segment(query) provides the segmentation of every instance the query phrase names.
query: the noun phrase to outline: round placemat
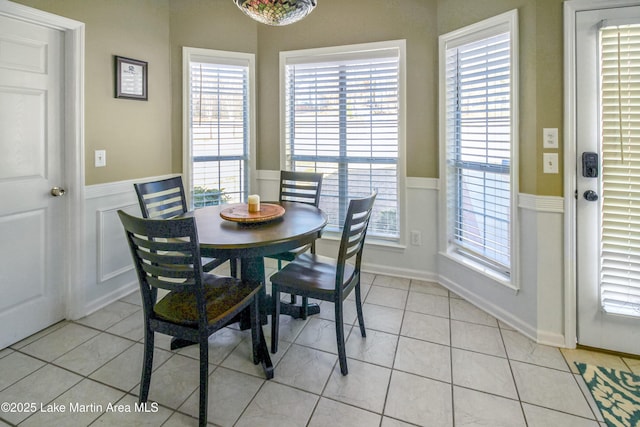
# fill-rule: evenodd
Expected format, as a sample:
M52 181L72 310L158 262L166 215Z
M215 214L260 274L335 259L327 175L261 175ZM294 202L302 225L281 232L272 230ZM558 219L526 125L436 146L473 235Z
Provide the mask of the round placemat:
M285 209L280 205L265 203L260 203L260 211L256 212L248 212L248 204L237 204L231 205L227 208L222 210L219 215L226 220L241 223L257 223L271 221L284 215Z

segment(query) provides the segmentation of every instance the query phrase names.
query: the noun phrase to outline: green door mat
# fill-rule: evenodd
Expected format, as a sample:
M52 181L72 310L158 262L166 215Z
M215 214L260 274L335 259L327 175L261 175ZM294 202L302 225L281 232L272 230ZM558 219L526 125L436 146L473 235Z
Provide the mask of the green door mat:
M575 362L578 369L596 402L608 427L640 427L640 376L628 372Z

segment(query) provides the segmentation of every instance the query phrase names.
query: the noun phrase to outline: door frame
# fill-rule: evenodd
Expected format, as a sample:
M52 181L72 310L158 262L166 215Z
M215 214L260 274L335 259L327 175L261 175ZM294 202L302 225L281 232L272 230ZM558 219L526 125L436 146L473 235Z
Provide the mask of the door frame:
M67 191L64 197L66 211L64 229L65 242L61 242L61 247L67 255L64 264L66 284L63 293L64 308L67 319L75 319L84 315L84 258L85 213L84 208L85 189L84 148L84 78L85 24L77 21L5 0L0 0L0 15L55 29L64 32L65 66L65 87L64 136L62 144L64 149L62 179L62 184Z
M565 319L564 324L565 345L569 348L575 348L577 343L577 248L576 215L577 168L576 155L577 146L576 133L576 120L577 112L576 97L577 93L576 64L576 13L584 11L614 8L624 6L640 5L640 1L636 0L569 0L564 3L564 149L564 202L565 208L564 229L564 315Z

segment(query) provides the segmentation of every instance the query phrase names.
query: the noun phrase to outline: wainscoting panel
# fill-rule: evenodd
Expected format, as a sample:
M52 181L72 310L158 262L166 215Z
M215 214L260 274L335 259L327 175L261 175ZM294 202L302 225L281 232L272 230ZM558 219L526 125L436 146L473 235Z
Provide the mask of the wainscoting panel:
M99 209L96 211L97 219L97 283L102 284L114 278L134 269L129 248L126 243L124 236L122 225L117 214L117 210L123 210L128 213L134 215L140 215L140 209L137 203L135 204L130 203L105 209Z
M173 175L154 177L89 186L85 187L85 260L86 264L84 281L85 285L84 310L80 315L87 315L138 289L137 280L121 223L116 212L121 209L134 215L141 215L133 185L136 182L152 181L167 178Z
M452 260L449 256L438 252L438 180L430 178L406 178L405 244L392 244L368 239L363 259L363 269L368 272L439 283L540 343L564 347L563 254L563 231L564 211L562 198L521 194L519 199L520 215L520 290L508 288ZM85 255L86 262L84 314L88 314L136 290L137 282L120 222L116 215L118 208L134 214L140 214L132 180L86 187ZM277 200L279 189L279 171L261 171L256 172L257 187L251 191L260 195L263 200ZM317 245L318 253L329 256L336 256L339 242L335 236L324 235ZM411 245L410 232L420 233L421 244ZM148 182L169 176L145 178Z
M438 271L440 283L482 309L539 343L561 347L565 347L563 314L564 310L563 233L563 199L559 197L540 196L521 194L519 198L520 232L518 291L503 285L489 276L467 267L446 254L440 253L438 257Z

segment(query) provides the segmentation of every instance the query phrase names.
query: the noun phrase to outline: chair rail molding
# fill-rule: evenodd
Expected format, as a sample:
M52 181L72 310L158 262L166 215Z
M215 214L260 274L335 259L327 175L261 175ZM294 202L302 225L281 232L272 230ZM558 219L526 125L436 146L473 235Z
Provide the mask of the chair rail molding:
M407 177L405 182L407 189L426 190L439 190L440 186L439 179L435 178L411 177Z
M518 197L518 206L523 209L531 210L539 212L564 213L564 197L552 196L535 195L524 193L520 193Z

